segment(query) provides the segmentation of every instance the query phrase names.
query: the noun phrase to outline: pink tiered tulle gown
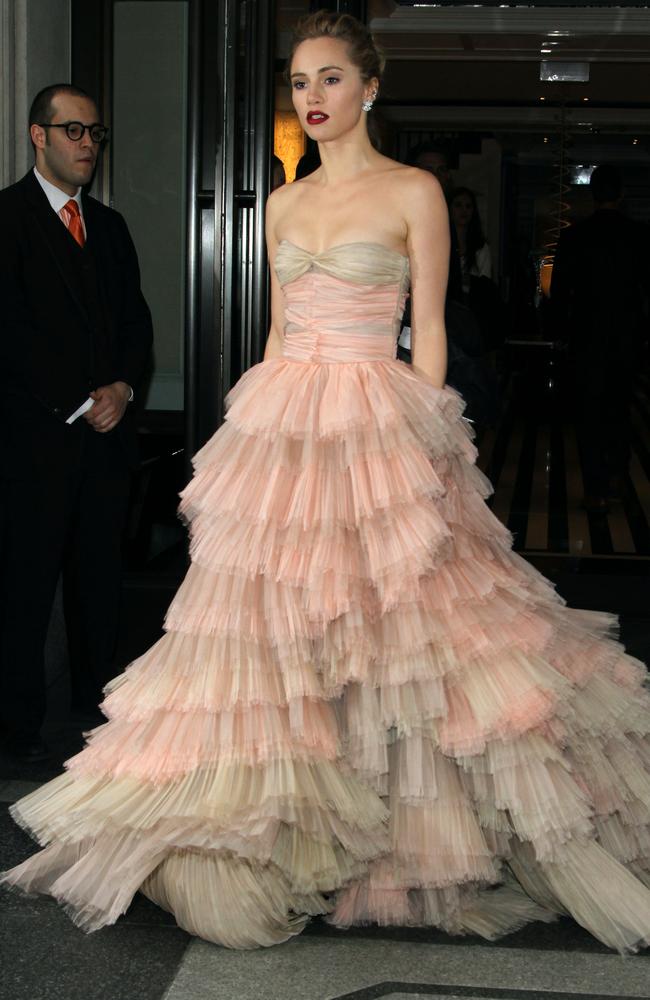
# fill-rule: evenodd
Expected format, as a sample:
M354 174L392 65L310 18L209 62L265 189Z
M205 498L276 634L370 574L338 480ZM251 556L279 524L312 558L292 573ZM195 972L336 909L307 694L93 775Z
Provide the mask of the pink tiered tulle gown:
M567 912L610 947L629 951L650 942L650 699L642 688L645 670L610 637L616 622L610 615L567 609L547 581L511 550L511 537L483 502L490 485L474 465L475 453L457 394L434 388L394 358L397 329L408 285L407 258L374 243L345 244L313 255L286 241L279 246L276 266L286 299L284 355L249 369L230 393L228 420L196 456L196 475L183 494L182 513L191 522L193 563L167 614L167 634L109 686L103 708L110 721L89 734L87 748L67 763L67 772L14 805L13 815L45 848L3 877L6 883L55 896L86 931L116 920L138 889L174 914L182 928L238 949L273 944L300 932L310 914L329 913L332 923L422 924L495 937L531 921Z

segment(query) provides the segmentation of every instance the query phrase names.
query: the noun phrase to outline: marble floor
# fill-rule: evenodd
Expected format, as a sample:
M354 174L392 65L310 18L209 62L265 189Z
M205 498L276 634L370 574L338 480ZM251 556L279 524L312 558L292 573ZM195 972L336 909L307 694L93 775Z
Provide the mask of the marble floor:
M529 927L494 944L473 938L451 938L437 931L419 929L361 928L342 933L315 920L301 936L275 948L243 952L230 951L194 938L177 928L172 918L140 895L116 925L85 936L50 898L27 898L5 891L0 894L1 1000L376 1000L415 1000L426 997L489 1000L591 1000L598 998L646 998L650 996L650 952L623 958L609 952L570 920ZM0 783L0 853L2 867L13 865L32 852L31 841L12 823L7 810L10 801L36 787L37 782L15 779Z

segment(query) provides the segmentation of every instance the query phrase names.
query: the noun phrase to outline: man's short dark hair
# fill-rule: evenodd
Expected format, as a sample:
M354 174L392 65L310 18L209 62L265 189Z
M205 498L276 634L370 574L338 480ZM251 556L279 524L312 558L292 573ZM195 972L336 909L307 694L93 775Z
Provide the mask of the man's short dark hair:
M620 199L623 193L623 182L622 175L616 166L604 164L595 168L591 175L590 182L590 188L594 201L598 203L616 202Z
M29 114L29 123L30 129L33 124L49 124L54 114L53 101L60 94L66 94L87 99L97 106L97 102L87 93L81 89L70 84L60 83L47 86L37 93L32 102Z

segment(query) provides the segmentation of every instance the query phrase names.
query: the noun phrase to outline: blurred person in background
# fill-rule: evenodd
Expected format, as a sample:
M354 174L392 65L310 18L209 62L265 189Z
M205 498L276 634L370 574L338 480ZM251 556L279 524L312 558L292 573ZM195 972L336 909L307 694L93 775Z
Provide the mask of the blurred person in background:
M625 496L631 447L630 408L648 337L648 304L650 297L650 233L647 227L625 216L621 210L624 194L623 178L615 165L601 165L594 170L589 184L594 204L593 214L562 231L554 261L551 285L551 313L560 339L568 345L574 366L578 433L584 480L584 508L593 513L607 513L611 503L619 501Z

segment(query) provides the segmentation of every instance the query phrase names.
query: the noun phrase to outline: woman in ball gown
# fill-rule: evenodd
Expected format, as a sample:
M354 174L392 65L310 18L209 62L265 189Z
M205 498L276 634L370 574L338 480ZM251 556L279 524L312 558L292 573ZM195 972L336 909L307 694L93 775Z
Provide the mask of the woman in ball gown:
M448 212L436 178L381 156L368 142L367 115L379 85L382 64L368 31L351 17L320 12L299 24L289 64L295 107L307 134L318 140L322 165L305 180L279 188L268 201L267 238L272 271L272 323L264 360L246 372L229 394L227 421L195 457L195 475L183 494L181 510L191 527L192 565L169 610L164 637L108 685L102 708L107 718L61 775L13 806L13 817L43 845L41 851L3 876L4 883L56 897L85 931L116 921L138 889L174 915L180 926L207 939L237 948L271 945L299 933L311 915L321 914L338 927L362 923L427 925L494 938L530 922L568 913L614 950L635 950L650 940L650 699L642 688L644 668L615 641L613 616L567 608L548 582L512 551L510 534L483 503L491 488L474 464L475 452L459 395L445 387L444 303L449 251ZM413 368L395 359L396 336L409 285L412 293Z

